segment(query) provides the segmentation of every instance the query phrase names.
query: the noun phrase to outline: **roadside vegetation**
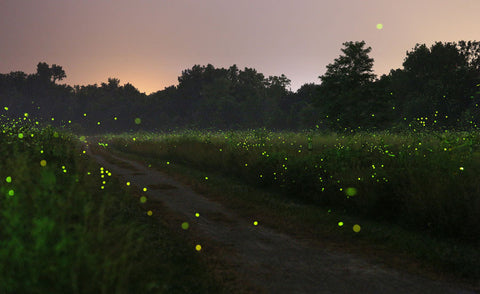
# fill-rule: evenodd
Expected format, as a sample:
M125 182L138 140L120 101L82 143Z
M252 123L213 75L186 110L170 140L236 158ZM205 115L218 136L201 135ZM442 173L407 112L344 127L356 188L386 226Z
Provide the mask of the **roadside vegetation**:
M277 221L288 215L290 221L301 226L313 234L330 234L332 238L337 234L355 235L368 243L383 246L408 255L458 277L474 280L479 279L480 245L480 189L477 172L480 168L480 135L476 132L456 132L360 133L346 135L311 131L299 133L270 132L263 129L241 132L203 132L189 131L171 134L141 133L105 136L103 146L136 155L164 170L183 174L195 179L196 185L206 185L215 191L215 186L225 187L230 180L263 191L267 194L235 193L242 200L222 199L254 211L258 204L257 214L270 215ZM364 223L349 223L346 219L362 219ZM359 224L355 231L351 230L354 224ZM290 232L295 232L296 228L290 227Z
M165 225L149 216L137 198L132 197L130 191L121 187L117 179L107 170L95 163L84 154L79 140L75 136L61 132L49 127L39 128L25 117L24 119L4 121L0 134L0 251L0 293L215 293L220 291L190 245L167 229Z

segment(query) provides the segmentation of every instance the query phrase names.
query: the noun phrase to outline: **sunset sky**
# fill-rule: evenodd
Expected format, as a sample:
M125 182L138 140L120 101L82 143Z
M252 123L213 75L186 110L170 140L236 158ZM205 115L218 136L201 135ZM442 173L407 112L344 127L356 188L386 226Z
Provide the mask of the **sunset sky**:
M210 63L217 67L228 67L235 63L241 69L251 66L267 76L284 74L292 80L292 90L296 90L304 83L320 83L318 76L324 73L327 65L340 55L343 42L364 40L371 47L375 73L379 75L387 73L393 68L400 68L407 50L411 50L417 43L431 44L436 41L478 40L480 36L480 0L252 0L5 0L0 0L0 74L18 70L34 74L38 61L61 65L68 76L63 82L72 85L83 85L106 82L109 77L119 78L122 84L129 82L147 94L175 84L180 73L196 64L205 65ZM377 29L377 24L384 24L382 29Z

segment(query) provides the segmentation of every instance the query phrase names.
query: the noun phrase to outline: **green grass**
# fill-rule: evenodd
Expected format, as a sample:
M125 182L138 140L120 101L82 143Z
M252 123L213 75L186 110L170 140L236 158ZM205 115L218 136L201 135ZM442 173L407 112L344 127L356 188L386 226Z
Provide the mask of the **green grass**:
M117 179L82 153L81 145L77 138L51 128L36 128L24 121L10 121L3 124L0 136L0 241L0 293L219 293L220 289L191 246L170 231L164 224L146 215L146 211L132 195L130 191L123 189Z
M170 134L128 134L105 137L109 147L147 157L161 168L187 166L198 171L197 180L214 189L215 185L225 189L221 181L212 186L216 179L225 175L240 181L241 185L267 189L274 193L267 196L260 196L256 193L232 193L232 198L238 197L237 205L250 208L272 206L269 210L275 215L283 215L299 221L294 223L320 223L317 229L310 227L306 229L312 233L328 230L319 234L326 236L332 228L338 229L337 221L351 217L357 218L363 221L362 234L370 244L378 243L398 252L407 252L411 256L459 276L474 280L480 277L479 267L480 255L478 249L480 238L480 189L477 172L480 168L479 135L473 132L381 134L363 133L351 135L321 134L312 132L298 133L273 133L261 130L248 132L223 132L211 133L189 132ZM329 221L321 220L327 210L335 212L337 216ZM284 208L277 203L301 203L299 207L290 205Z

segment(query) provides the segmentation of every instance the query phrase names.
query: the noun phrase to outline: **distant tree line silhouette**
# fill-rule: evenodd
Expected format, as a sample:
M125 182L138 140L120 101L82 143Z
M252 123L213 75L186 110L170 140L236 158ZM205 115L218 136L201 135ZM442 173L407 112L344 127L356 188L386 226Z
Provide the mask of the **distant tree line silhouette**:
M148 95L141 93L130 83L120 85L120 80L110 77L106 83L83 86L56 83L67 76L61 66L38 62L36 73L28 75L20 71L0 75L0 111L6 117L33 117L44 123L67 127L79 133L89 134L143 130L162 131L187 128L206 129L238 129L261 128L296 130L315 128L338 131L397 129L465 129L478 127L480 120L480 41L437 42L430 47L418 43L411 51L407 51L402 69L391 70L389 74L377 78L372 69L374 60L368 55L372 49L362 42L343 42L342 54L329 65L325 74L320 76L321 84L304 84L296 92L290 91L290 80L284 75L266 77L252 68L238 69L236 65L227 68L216 68L210 64L205 66L197 65L183 71L178 80L179 84Z

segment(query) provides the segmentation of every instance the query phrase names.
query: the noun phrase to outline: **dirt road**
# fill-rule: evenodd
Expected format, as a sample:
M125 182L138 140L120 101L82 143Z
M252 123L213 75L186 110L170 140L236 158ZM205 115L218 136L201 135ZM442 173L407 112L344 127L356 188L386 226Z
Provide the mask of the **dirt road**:
M459 294L476 293L442 282L429 280L372 264L350 254L328 251L303 242L261 226L254 226L251 220L242 219L221 205L208 199L164 174L132 160L111 155L116 159L115 163L108 161L101 154L88 152L94 159L108 170L141 188L148 187L146 194L150 201L159 201L196 229L191 232L201 233L202 237L210 239L234 252L229 258L229 263L234 265L237 272L251 283L262 289L267 293L420 293L451 293ZM196 217L194 213L199 213L201 217Z

